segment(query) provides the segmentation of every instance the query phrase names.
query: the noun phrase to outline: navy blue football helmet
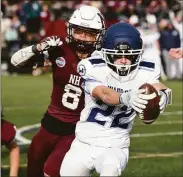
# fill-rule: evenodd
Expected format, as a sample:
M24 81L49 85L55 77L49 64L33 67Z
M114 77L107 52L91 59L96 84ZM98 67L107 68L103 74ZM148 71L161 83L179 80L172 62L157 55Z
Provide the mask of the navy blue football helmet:
M139 32L136 28L131 25L127 23L120 22L120 23L115 24L108 28L105 35L103 39L102 50L102 52L106 61L107 65L115 72L120 76L127 76L134 72L137 68L142 58L142 52L143 54L142 45L143 45L141 37ZM130 60L131 64L130 65L122 64L114 64L114 61L120 58L126 58Z

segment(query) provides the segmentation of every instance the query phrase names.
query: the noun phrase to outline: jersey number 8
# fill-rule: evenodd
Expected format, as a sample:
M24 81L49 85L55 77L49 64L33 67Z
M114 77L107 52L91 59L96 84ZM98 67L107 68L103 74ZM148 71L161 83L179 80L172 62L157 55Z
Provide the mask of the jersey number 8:
M82 91L79 87L71 85L72 84L69 84L65 85L65 90L64 88L65 93L63 95L62 100L62 104L66 107L70 109L74 110L78 107L79 101L79 99L80 95L81 97Z

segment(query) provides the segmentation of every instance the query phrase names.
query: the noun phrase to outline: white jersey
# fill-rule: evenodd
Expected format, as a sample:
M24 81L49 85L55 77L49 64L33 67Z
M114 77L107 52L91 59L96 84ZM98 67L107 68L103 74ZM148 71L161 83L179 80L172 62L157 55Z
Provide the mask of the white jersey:
M99 146L110 147L129 147L130 144L129 133L131 131L132 127L136 114L134 110L130 107L123 105L113 106L115 105L108 105L92 97L92 90L97 86L103 85L115 90L116 91L121 93L123 92L127 92L132 89L138 89L142 84L147 83L158 83L159 81L160 72L159 65L157 67L155 62L142 61L140 64L139 70L135 77L131 80L126 82L121 82L111 73L114 72L106 64L104 59L100 55L84 60L80 61L78 65L78 71L84 80L83 86L85 93L85 107L81 113L80 120L77 124L76 129L76 137L79 141L93 145Z
M161 59L159 58L160 56L160 52L157 45L157 41L159 40L160 35L158 31L154 31L148 30L142 29L144 30L140 30L141 34L141 37L143 41L143 50L144 50L143 54L143 58L148 59L152 59L157 58Z

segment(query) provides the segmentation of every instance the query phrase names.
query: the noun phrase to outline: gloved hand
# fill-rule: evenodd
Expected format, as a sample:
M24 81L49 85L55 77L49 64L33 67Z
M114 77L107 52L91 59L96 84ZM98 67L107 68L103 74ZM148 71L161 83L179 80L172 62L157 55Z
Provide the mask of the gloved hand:
M63 44L63 43L59 37L57 36L50 36L52 37L47 37L40 42L40 43L35 46L36 48L37 49L33 49L34 53L43 53L45 56L45 58L48 58L48 50L57 46L59 46Z
M144 94L141 94L145 92L145 89L140 89L136 91L131 91L124 93L123 92L120 96L120 101L123 105L124 104L129 107L129 106L133 108L136 112L141 113L142 113L142 111L146 108L146 104L148 103L147 99L148 101L147 94L144 98Z
M159 91L158 93L160 96L160 100L159 104L160 108L160 113L163 113L168 103L168 98L166 92L162 91Z

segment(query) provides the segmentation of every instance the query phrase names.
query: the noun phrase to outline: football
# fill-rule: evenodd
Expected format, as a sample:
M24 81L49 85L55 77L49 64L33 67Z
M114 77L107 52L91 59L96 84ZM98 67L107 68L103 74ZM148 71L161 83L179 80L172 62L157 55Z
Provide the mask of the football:
M142 113L137 113L138 117L140 118L142 122L146 124L150 124L154 122L158 117L160 113L159 105L160 97L158 94L157 90L151 85L146 83L147 84L143 84L139 89L145 89L145 93L142 93L147 95L153 98L149 100L148 101L148 102L146 106L146 107Z

